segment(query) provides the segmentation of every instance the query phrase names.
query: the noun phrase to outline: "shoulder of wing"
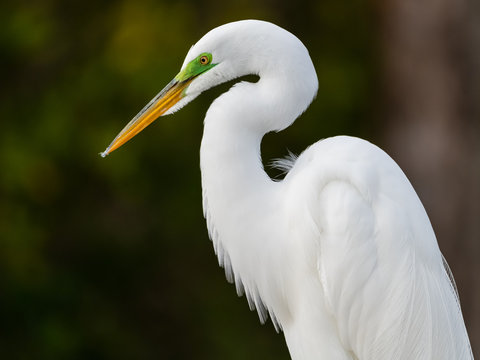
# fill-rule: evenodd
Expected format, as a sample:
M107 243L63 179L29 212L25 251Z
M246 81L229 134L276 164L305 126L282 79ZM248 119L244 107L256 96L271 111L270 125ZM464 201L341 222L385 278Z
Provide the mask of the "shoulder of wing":
M287 202L291 217L304 224L302 236L306 236L316 243L316 258L319 277L323 287L327 306L337 321L340 337L360 358L377 359L469 358L458 355L468 353L468 343L456 295L447 275L431 224L422 205L409 181L393 160L379 148L363 140L346 137L338 137L317 142L301 155L285 179L287 191ZM421 343L431 345L422 348Z

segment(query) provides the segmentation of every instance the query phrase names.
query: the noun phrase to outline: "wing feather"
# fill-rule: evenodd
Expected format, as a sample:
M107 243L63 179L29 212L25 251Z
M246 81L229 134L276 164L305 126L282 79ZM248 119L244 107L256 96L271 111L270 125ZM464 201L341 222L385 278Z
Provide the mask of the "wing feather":
M473 359L459 304L455 283L440 251L431 225L424 209L409 181L391 158L378 148L363 140L345 137L338 137L319 142L302 154L286 179L297 183L309 205L306 216L312 217L317 227L317 239L319 251L319 275L324 291L327 307L336 320L339 336L345 347L351 350L359 360L402 360L432 360Z

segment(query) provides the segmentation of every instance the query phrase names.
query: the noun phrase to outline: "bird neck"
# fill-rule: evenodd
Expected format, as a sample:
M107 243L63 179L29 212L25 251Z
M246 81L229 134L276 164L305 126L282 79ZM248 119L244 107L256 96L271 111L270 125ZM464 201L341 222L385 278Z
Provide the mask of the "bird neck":
M220 265L224 267L228 280L235 281L239 294L244 291L251 306L257 307L261 320L265 320L265 308L274 318L281 319L286 317L286 307L282 305L281 285L268 280L276 277L275 273L281 267L282 257L272 259L271 255L285 232L281 203L282 182L274 182L264 170L261 159L260 148L262 138L268 132L281 130L291 124L308 106L315 94L316 88L316 76L306 77L306 82L299 81L297 74L288 72L270 73L260 71L260 80L256 83L240 82L213 102L206 115L200 154L202 178L203 206L208 228Z
M221 264L225 266L227 272L230 263L235 267L235 260L231 257L240 254L247 257L256 251L256 244L260 243L259 226L267 221L272 213L271 209L275 198L274 192L278 184L271 180L263 168L260 151L261 140L266 131L259 117L264 113L257 104L260 83L256 83L240 83L214 101L206 114L200 157L202 177L203 205L208 228ZM269 114L269 105L262 102Z
M203 207L209 233L221 266L225 268L227 279L236 283L238 294L245 293L251 306L256 307L263 322L266 318L266 312L262 304L270 304L267 294L277 294L273 290L265 292L260 289L269 289L273 284L263 284L261 279L271 279L273 275L269 276L273 263L265 260L270 252L269 237L278 238L274 232L281 226L275 218L278 214L277 195L280 184L271 180L263 168L260 152L260 146L264 131L247 125L255 116L259 116L254 107L249 106L247 96L241 97L234 96L229 91L211 105L206 117L200 155L201 160ZM268 228L274 229L268 232Z
M200 154L201 158L202 184L204 194L209 198L209 202L221 202L230 207L235 204L239 204L240 200L267 191L273 182L266 173L263 168L260 151L262 136L270 130L266 127L267 121L259 118L264 114L270 114L270 109L261 108L257 101L261 80L256 83L240 83L215 100L209 109L206 116ZM261 103L263 107L268 107L268 104Z
M231 207L239 203L241 199L250 198L257 193L264 191L273 183L263 168L260 151L260 147L263 134L246 127L242 127L240 122L228 115L228 119L220 117L216 109L210 109L205 120L204 133L202 140L200 155L201 159L202 183L204 195L208 197L210 202L215 201Z

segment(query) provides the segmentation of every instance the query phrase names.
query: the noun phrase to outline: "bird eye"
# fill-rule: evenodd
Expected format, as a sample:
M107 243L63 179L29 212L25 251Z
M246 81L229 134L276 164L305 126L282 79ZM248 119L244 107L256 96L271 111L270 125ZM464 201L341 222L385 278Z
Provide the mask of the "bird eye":
M199 60L202 65L205 65L209 63L209 59L208 57L204 55L205 56L201 56Z

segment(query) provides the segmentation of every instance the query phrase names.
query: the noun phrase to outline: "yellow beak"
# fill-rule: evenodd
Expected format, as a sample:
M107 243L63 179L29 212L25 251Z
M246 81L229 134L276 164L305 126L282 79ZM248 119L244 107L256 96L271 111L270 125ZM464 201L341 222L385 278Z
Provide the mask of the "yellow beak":
M189 79L185 81L179 81L174 79L147 104L124 128L115 138L105 151L100 154L103 158L127 142L155 120L164 114L180 100L182 99L184 90L190 83L194 79Z

